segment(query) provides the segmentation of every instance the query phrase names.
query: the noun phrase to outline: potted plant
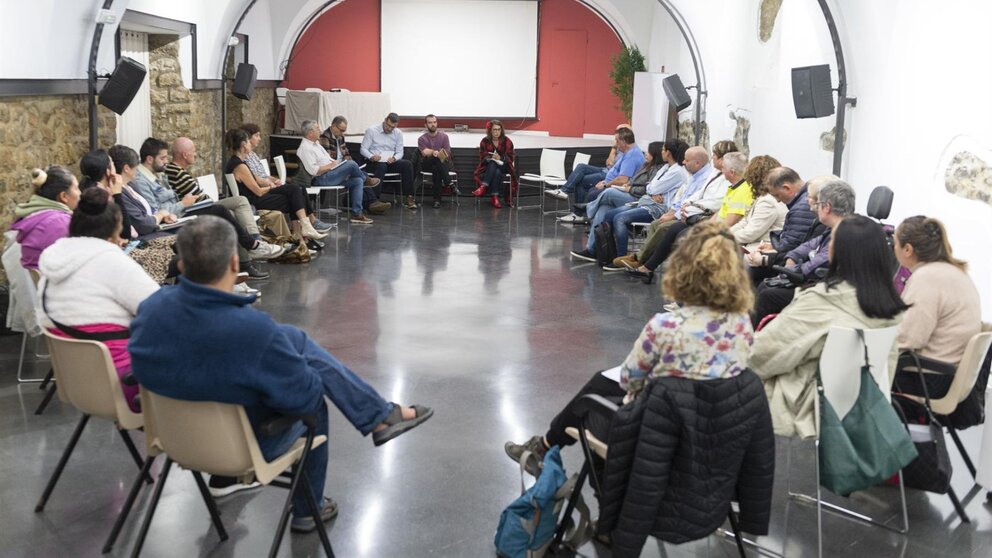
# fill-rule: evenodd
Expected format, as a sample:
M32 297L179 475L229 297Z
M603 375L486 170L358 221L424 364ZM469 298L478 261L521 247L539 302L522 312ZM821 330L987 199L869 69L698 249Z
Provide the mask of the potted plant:
M632 110L634 79L635 72L646 71L645 60L644 56L637 47L633 46L625 48L611 59L612 68L610 75L613 82L610 89L613 94L617 96L620 102L619 108L629 121L631 117Z

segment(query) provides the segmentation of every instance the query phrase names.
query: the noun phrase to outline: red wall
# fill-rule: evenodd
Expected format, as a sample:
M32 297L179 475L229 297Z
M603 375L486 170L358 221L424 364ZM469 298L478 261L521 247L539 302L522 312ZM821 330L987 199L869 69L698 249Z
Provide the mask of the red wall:
M330 9L314 21L294 47L283 86L292 89L303 89L307 87L344 88L354 91L380 91L380 2L375 0L347 0ZM612 29L587 7L575 0L541 0L539 38L537 120L519 120L503 122L508 129L527 129L545 131L555 127L546 110L550 94L551 70L559 61L554 59L549 47L553 30L585 30L588 38L586 62L586 86L583 130L587 133L611 134L617 124L626 120L616 107L618 101L610 92L610 58L624 48ZM423 126L421 119L403 119L401 127L413 129ZM457 123L483 128L486 121L458 119ZM441 127L451 127L457 121L441 119Z

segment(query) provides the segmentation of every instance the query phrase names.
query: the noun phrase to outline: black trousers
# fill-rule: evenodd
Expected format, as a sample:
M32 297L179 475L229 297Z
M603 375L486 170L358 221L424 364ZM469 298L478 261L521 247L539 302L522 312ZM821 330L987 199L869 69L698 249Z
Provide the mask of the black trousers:
M213 215L225 220L232 224L236 232L239 245L248 250L252 249L255 244L255 240L239 222L234 217L231 212L222 206L214 204L197 210L185 212L185 215Z
M665 262L673 250L678 237L691 226L683 222L679 221L672 225L666 232L664 237L655 250L648 258L643 265L651 270L657 269L661 264Z
M760 323L766 316L779 313L793 300L796 288L774 287L768 287L763 283L757 288L757 293L754 312L752 314L752 326L756 329Z
M619 405L626 393L617 382L603 376L601 372L596 372L565 407L552 419L550 427L545 436L550 446L556 445L563 447L573 444L577 441L564 432L567 427L579 428L581 421L574 411L575 405L579 398L587 394L599 395ZM608 441L611 422L594 414L587 417L586 426L595 436L604 442Z
M256 198L254 205L257 209L274 210L289 213L292 220L297 220L296 212L303 208L306 215L312 214L313 210L304 188L295 184L287 183L285 185L272 189L263 196Z
M411 162L405 159L399 159L390 164L383 160L375 161L367 159L366 171L376 177L382 180L387 172L400 174L402 193L408 196L414 195L413 172L413 166Z
M450 159L446 161L442 161L436 157L428 157L422 159L422 167L423 171L432 173L433 188L432 192L434 201L441 201L441 187L450 187L451 182L450 173Z

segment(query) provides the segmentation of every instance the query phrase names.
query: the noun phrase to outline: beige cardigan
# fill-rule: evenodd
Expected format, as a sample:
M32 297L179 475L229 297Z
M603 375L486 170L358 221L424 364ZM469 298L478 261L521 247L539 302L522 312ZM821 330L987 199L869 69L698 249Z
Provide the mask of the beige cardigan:
M828 331L831 326L854 328L884 328L898 324L902 316L889 319L879 319L866 317L858 304L854 287L845 281L827 290L825 282L797 293L794 301L755 335L749 359L750 368L763 380L770 405L775 435L810 437L815 436L814 405L815 390L810 383L815 374ZM890 377L894 378L898 350L894 343L889 360Z
M764 194L756 199L743 219L731 227L730 231L734 236L736 241L750 250L754 249L760 243L770 241L770 232L782 230L788 209L786 205L776 200L769 194Z
M959 363L963 355L968 341L981 330L981 314L979 293L967 273L947 262L933 262L917 265L907 283L901 297L910 306L900 327L897 342L899 348L916 350L919 355L946 363Z

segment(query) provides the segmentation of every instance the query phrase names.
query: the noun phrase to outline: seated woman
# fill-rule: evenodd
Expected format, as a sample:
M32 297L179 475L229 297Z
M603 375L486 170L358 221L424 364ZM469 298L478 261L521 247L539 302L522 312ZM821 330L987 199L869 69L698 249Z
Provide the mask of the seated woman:
M779 202L770 194L767 179L769 172L780 165L776 159L770 156L763 155L753 158L745 171L745 178L752 186L755 200L742 220L732 226L730 230L739 244L751 251L762 243L770 241L770 233L783 229L788 208L784 203Z
M679 140L650 143L647 157L652 161L661 161L665 164L654 175L648 184L642 187L628 185L607 187L603 194L589 202L586 208L588 215L593 218L585 252L571 252L574 257L595 261L595 227L605 221L611 223L618 257L626 255L629 235L629 224L635 222L649 222L664 214L668 206L668 200L687 183L689 176L683 165L689 145ZM606 265L604 271L620 271L625 268L615 265ZM657 156L651 153L652 148L661 144ZM635 206L627 206L627 202L636 202Z
M792 303L755 335L750 357L751 369L763 380L769 400L775 433L784 436L813 437L816 433L816 420L814 416L815 376L819 360L829 329L833 326L864 329L884 328L897 325L907 307L895 290L889 270L889 249L881 226L867 217L854 215L841 220L832 234L829 252L830 264L827 279L808 289L797 293ZM889 369L894 377L897 352L895 344L890 355Z
M96 188L107 192L112 198L114 204L121 210L122 224L120 236L116 241L122 246L132 240L141 240L141 244L130 252L130 256L159 284L177 274L174 263L174 235L158 232L143 236L132 223L130 214L141 219L147 219L147 213L141 202L141 196L126 186L125 179L133 178L137 164L137 154L129 148L121 146L113 151L121 168L127 167L127 176L123 177L116 172L118 168L108 152L104 150L94 150L84 155L80 161L80 169L84 178L80 191ZM148 231L147 222L142 221L140 225L142 229Z
M551 446L567 446L576 442L564 432L567 427L579 427L580 421L573 410L578 400L584 394L599 394L617 403L634 399L651 379L666 376L678 376L703 381L737 376L748 367L748 356L752 333L748 311L753 302L753 295L734 239L720 222L707 222L693 228L677 246L671 267L661 284L665 297L682 304L672 311L655 314L644 327L620 369L619 382L597 372L554 419L545 435L538 435L521 444L509 442L505 445L506 453L517 462L526 449L542 457ZM599 420L589 420L586 425L596 437L606 441L610 423Z
M130 356L127 350L130 324L141 302L158 289L156 282L134 261L121 250L117 243L122 227L121 210L112 201L109 193L99 188L90 188L83 192L69 224L69 236L58 240L42 254L38 265L43 278L39 284L39 298L50 333L65 337L100 340L109 350L120 378L131 372ZM139 411L133 400L139 387L120 384L132 411Z
M962 358L969 340L981 331L980 297L975 285L966 271L966 262L953 257L945 228L939 220L922 216L914 216L903 221L895 230L895 254L900 264L912 272L904 287L901 298L909 307L900 326L897 342L900 351L912 351L926 361L925 367L948 372L948 374L925 374L929 395L933 398L943 397L950 386L956 366ZM923 396L919 373L900 370L896 376L897 391ZM900 368L913 364L911 358L900 358Z
M516 179L514 146L512 140L506 136L502 123L498 120L492 120L487 123L486 136L481 140L479 149L480 160L474 172L475 181L478 186L472 195L479 197L487 194L491 196L491 202L494 208L501 208L499 199L503 181L505 175L509 173L511 184L509 191L505 193L504 198L509 207L513 207L513 195L517 188Z
M745 174L748 167L747 156L738 152L726 153L723 159L722 174L729 184L719 211L711 216L709 220L723 222L725 226L732 227L742 219L753 202L753 189ZM648 283L652 282L654 270L668 259L674 248L676 241L683 232L692 226L688 220L677 222L669 227L661 241L639 268L625 270L630 275L643 278Z
M57 240L67 236L71 214L79 201L80 193L78 181L67 168L53 164L46 169L32 169L32 186L36 189L28 202L16 205L14 212L15 220L10 229L17 231L17 241L21 246L21 265L28 269L37 269L39 256L45 249Z
M270 181L267 186L257 181L246 161L253 151L250 138L244 130L237 128L227 131L227 144L232 154L224 169L225 174L233 174L241 195L247 198L256 209L274 210L290 214L292 230L295 236L313 240L324 239L328 234L315 230L314 225L317 220L304 189L294 184L277 185Z

